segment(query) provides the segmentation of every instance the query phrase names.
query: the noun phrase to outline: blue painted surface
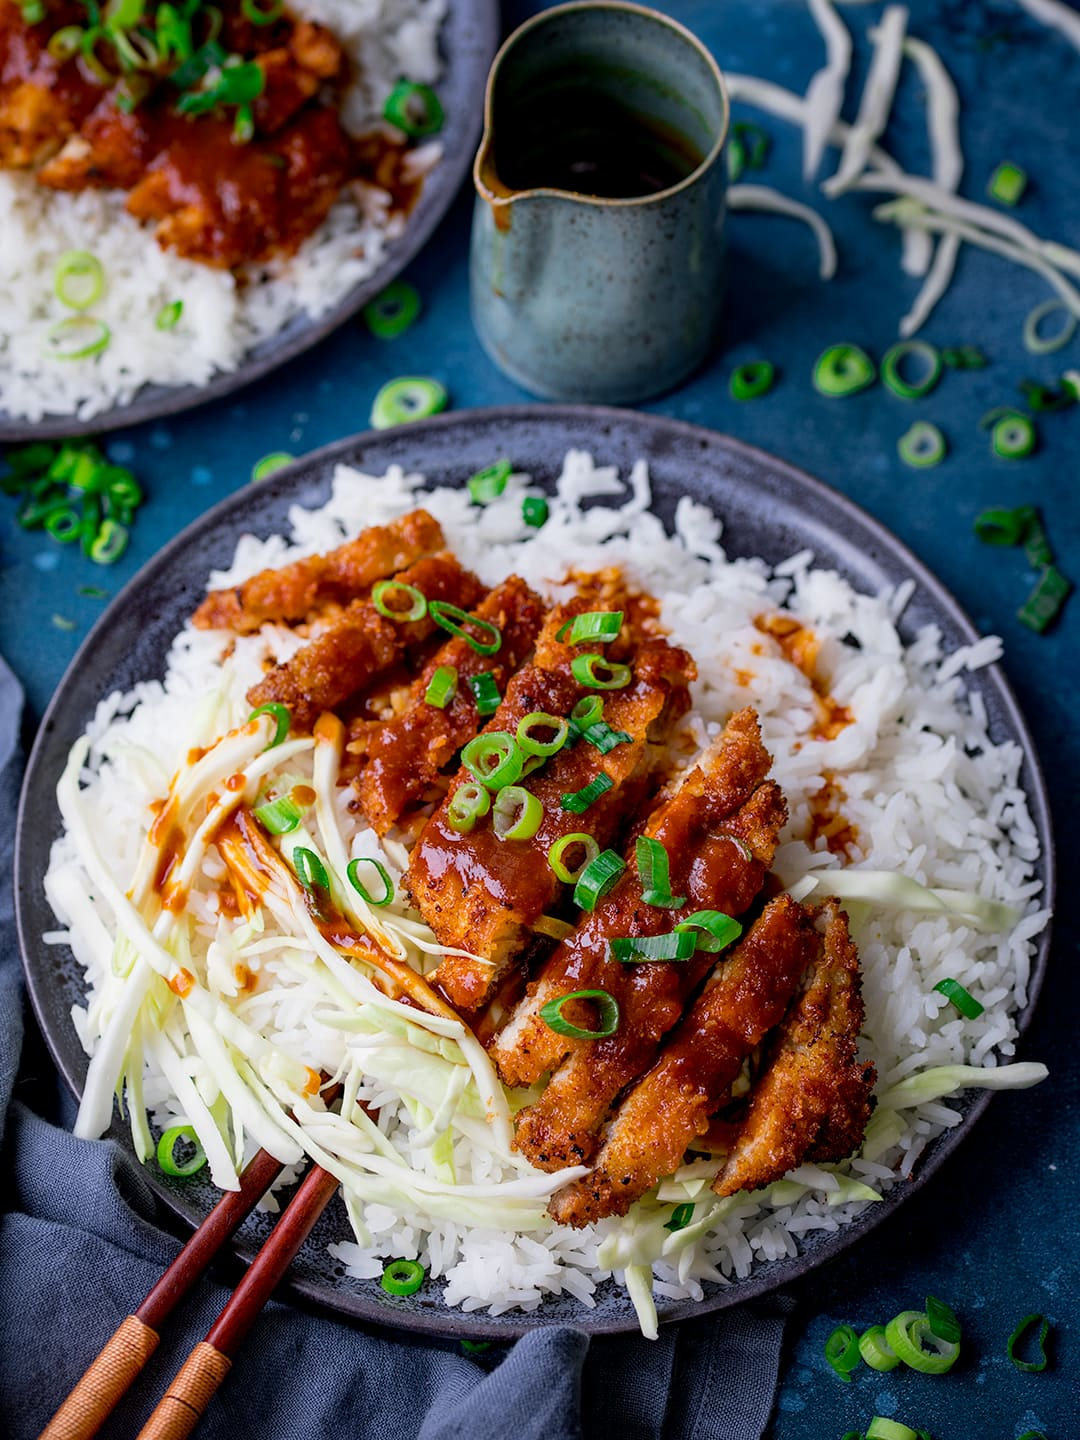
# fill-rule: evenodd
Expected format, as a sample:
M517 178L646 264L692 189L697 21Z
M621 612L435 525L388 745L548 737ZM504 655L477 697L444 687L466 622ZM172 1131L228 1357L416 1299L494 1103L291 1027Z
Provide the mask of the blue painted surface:
M1005 637L1006 667L1027 714L1052 786L1065 879L1051 974L1022 1054L1049 1062L1053 1078L1037 1091L998 1097L986 1119L930 1186L880 1231L800 1287L772 1440L833 1440L878 1412L931 1430L937 1440L1012 1440L1030 1427L1062 1440L1080 1435L1077 1338L1080 1237L1080 1074L1073 1037L1078 991L1073 975L1080 935L1071 905L1072 837L1080 784L1074 717L1079 697L1080 599L1074 598L1054 632L1038 639L1018 625L1015 612L1034 580L1020 554L984 550L971 535L971 519L987 505L1040 504L1063 570L1080 580L1080 408L1040 422L1041 450L1025 463L992 460L977 419L993 405L1019 400L1015 385L1026 376L1050 382L1068 365L1080 366L1080 337L1055 357L1030 358L1019 341L1024 315L1048 293L1041 279L965 248L956 282L924 333L939 344L976 343L993 359L984 372L948 374L932 397L910 406L879 387L846 402L824 400L808 384L813 358L826 343L853 339L880 355L918 285L898 272L898 236L870 219L871 200L853 197L831 204L801 184L798 137L790 127L769 120L775 147L763 180L822 208L836 230L842 260L837 280L822 286L811 236L793 222L738 215L730 223L732 290L727 312L728 349L699 377L649 408L732 433L795 462L856 499L905 540L954 592L981 628ZM15 527L10 503L0 506L0 646L26 685L35 718L103 602L78 594L79 586L117 588L169 537L208 505L246 482L253 462L272 449L299 452L365 427L374 392L391 375L427 372L448 383L457 409L525 399L486 359L468 323L467 268L471 197L465 193L408 276L424 295L424 316L395 342L375 342L356 322L249 393L184 417L120 433L108 441L112 458L135 466L149 492L127 556L108 572ZM1048 238L1080 241L1079 55L1026 17L1011 0L913 0L910 30L938 47L961 89L967 194L980 199L995 164L1007 156L1033 177L1017 217ZM865 1371L846 1387L825 1370L820 1348L835 1322L879 1323L906 1306L919 1306L928 1291L952 1302L964 1319L968 1340L964 1362L945 1380ZM764 75L801 92L823 52L802 0L719 5L716 0L669 0L661 7L701 34L727 69ZM1052 1368L1044 1375L1020 1375L1004 1357L1005 1341L1017 1318L1042 1309L1055 1321ZM912 169L928 166L919 84L906 72L887 144ZM950 438L950 459L937 470L913 473L896 459L895 441L916 415L938 422ZM769 397L740 407L726 393L731 365L764 355L778 364L781 382ZM842 13L859 38L879 9L855 5ZM542 8L526 0L509 0L508 23ZM856 74L864 75L867 46L860 37ZM53 625L53 615L76 622L70 633Z

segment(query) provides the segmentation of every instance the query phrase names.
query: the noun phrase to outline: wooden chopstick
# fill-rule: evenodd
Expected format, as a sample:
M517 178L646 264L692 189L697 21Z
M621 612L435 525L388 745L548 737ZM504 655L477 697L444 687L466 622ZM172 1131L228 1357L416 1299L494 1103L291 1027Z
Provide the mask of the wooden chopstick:
M261 1311L339 1185L335 1177L320 1167L313 1165L204 1340L195 1347L141 1431L137 1440L183 1440L192 1433L214 1394L229 1373L233 1359Z
M241 1225L284 1168L280 1160L261 1149L242 1172L239 1191L226 1192L133 1314L126 1317L68 1396L41 1435L40 1440L91 1440L149 1361L158 1344L163 1323L205 1273L214 1258Z

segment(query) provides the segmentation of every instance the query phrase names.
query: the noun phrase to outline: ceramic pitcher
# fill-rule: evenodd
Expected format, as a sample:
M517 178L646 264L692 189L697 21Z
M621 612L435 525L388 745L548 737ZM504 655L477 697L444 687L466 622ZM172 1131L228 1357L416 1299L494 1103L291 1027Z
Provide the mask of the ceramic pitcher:
M555 399L629 404L672 388L703 362L715 344L721 312L724 264L723 235L729 107L722 76L710 53L690 32L664 15L620 0L560 5L533 18L508 39L494 61L486 92L485 131L473 172L477 194L471 249L471 295L474 323L486 351L510 377L535 394Z

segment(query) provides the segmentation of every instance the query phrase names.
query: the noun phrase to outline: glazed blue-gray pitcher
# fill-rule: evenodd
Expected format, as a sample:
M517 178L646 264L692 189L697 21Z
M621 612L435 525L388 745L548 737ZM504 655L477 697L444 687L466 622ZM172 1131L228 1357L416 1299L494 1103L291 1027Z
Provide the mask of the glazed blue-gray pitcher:
M471 249L471 293L474 324L488 354L510 377L535 394L554 399L630 404L676 386L705 360L716 342L723 297L723 235L729 107L722 76L710 53L691 33L665 15L621 0L587 0L544 11L510 36L494 61L487 86L484 135L473 171L477 194Z

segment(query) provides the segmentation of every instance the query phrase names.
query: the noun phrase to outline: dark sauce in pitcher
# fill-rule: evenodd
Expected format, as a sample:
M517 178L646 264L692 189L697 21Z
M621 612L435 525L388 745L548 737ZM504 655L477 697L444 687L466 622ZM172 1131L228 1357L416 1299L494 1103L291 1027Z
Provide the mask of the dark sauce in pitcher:
M546 97L546 103L509 104L501 114L494 159L498 180L508 191L557 189L597 198L634 199L658 193L681 183L701 165L704 156L688 139L673 128L587 89L564 90Z

